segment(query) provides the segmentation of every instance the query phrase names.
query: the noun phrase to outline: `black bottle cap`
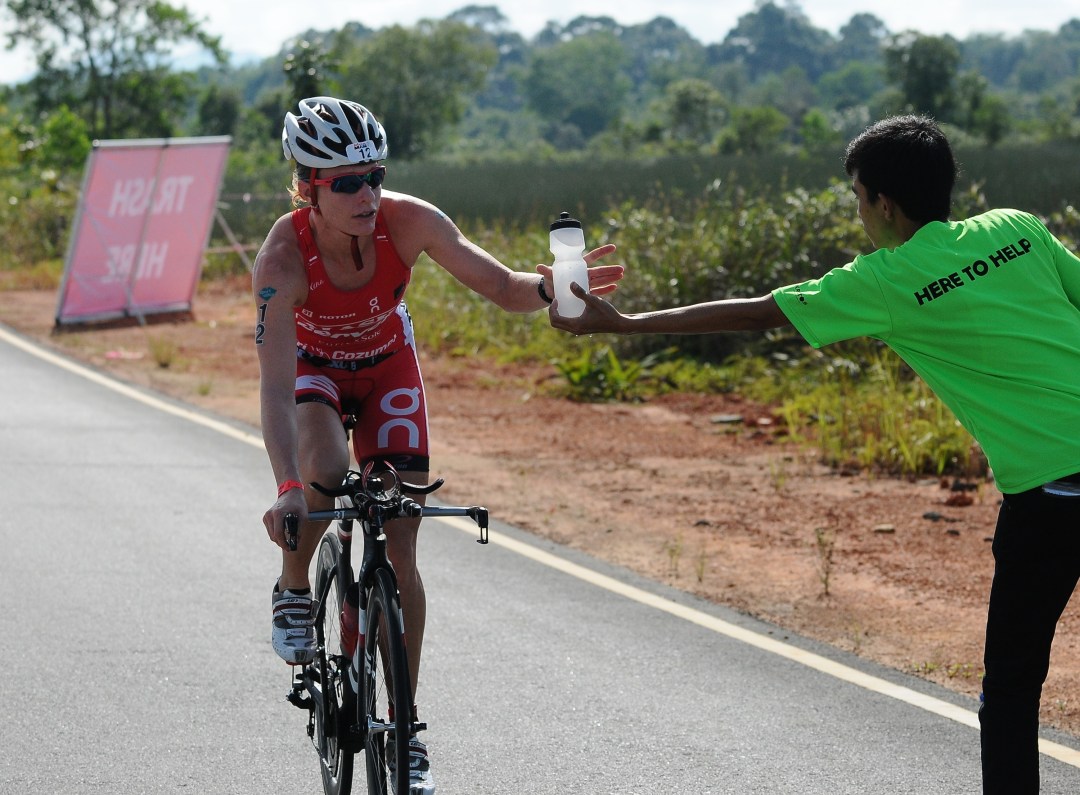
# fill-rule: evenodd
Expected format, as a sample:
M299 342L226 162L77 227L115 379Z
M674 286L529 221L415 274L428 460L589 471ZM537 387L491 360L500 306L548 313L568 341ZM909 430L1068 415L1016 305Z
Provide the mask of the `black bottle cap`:
M563 211L557 220L550 225L550 230L554 231L558 229L571 228L581 228L581 223L577 220L571 217L568 212Z

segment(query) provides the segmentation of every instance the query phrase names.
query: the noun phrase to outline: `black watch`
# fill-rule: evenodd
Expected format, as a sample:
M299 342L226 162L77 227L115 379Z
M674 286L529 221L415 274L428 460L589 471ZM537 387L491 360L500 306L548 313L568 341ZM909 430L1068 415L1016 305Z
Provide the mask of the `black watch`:
M539 295L544 302L548 304L552 304L554 299L548 295L545 289L545 280L542 275L541 278L537 285L537 290Z

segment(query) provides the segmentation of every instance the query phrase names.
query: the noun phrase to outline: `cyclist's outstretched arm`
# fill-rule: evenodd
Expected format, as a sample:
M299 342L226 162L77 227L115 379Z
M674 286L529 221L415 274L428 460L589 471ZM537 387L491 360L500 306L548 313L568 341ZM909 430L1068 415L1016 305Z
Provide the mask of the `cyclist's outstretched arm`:
M491 254L465 236L451 219L431 204L410 197L394 204L394 212L402 215L409 227L420 231L423 251L464 285L506 311L520 313L537 311L547 307L538 290L540 278L537 274L512 270ZM599 294L612 291L624 272L621 265L599 265L590 268L590 288ZM591 264L614 252L616 247L609 244L589 252L585 258ZM549 273L540 272L547 277L546 295L554 295Z

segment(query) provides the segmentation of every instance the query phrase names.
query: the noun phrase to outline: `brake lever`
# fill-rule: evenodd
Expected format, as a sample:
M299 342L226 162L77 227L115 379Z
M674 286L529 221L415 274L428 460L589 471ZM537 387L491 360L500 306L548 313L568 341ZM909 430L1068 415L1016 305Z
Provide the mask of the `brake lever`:
M488 526L489 522L489 513L487 509L483 507L474 507L468 510L469 515L477 523L480 533L480 538L476 541L481 544L489 544Z
M296 514L289 513L285 515L284 519L286 543L290 551L296 551L298 546L299 518Z

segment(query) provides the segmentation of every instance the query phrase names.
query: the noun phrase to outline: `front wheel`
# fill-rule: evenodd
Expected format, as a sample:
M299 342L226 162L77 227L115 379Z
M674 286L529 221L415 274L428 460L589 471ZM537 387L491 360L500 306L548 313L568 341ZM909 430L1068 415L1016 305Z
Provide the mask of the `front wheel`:
M320 771L326 795L350 795L355 757L349 739L356 712L356 699L354 691L347 678L350 660L343 655L340 632L340 617L347 584L340 581L339 563L342 552L341 542L332 530L323 537L318 551L315 584L319 605L316 621L318 652L315 662L319 682L320 698L315 699L315 743L320 759Z
M364 663L362 720L366 720L367 730L365 749L369 795L409 795L409 745L412 723L412 698L402 616L397 588L389 571L376 570L368 601L362 638Z

